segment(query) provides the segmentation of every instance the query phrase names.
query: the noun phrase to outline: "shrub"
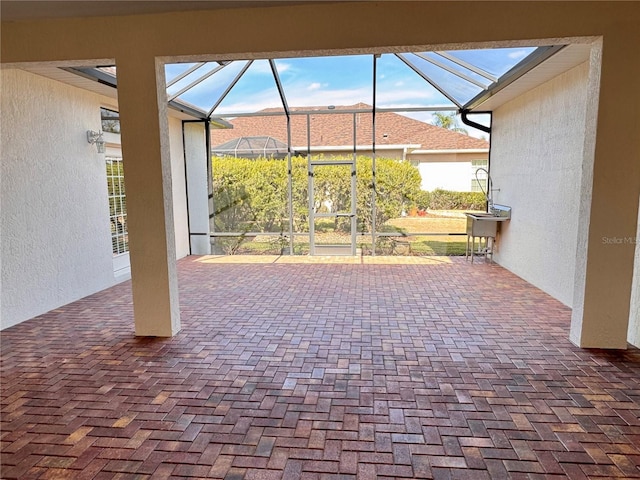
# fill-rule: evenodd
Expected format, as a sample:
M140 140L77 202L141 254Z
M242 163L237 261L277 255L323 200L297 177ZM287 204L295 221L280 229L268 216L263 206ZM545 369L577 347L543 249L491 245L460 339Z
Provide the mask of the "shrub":
M258 232L282 232L288 230L288 210L287 161L280 159L247 159L231 157L214 157L212 161L213 173L213 206L215 227L217 231ZM376 224L381 225L388 220L399 216L417 205L417 201L427 193L420 190L420 175L418 169L407 162L392 159L376 158L377 179L376 204ZM314 172L314 202L318 209L330 202L333 211L348 211L350 207L350 175L345 171L348 167L336 165L317 167ZM293 157L292 162L292 190L294 231L305 231L308 227L308 187L307 160L303 157ZM356 160L357 176L356 197L358 230L370 231L372 223L372 158L361 156ZM348 219L336 218L334 226L337 231L348 227Z
M430 193L429 208L433 210L484 210L486 205L486 200L485 195L481 192L460 192L437 189Z
M416 205L417 209L423 211L429 209L431 204L431 192L421 190L418 194L416 198Z

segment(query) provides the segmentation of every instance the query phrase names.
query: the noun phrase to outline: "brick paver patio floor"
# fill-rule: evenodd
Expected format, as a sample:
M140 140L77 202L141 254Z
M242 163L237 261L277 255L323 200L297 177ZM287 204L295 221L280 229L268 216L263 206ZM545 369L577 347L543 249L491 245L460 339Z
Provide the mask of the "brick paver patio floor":
M499 266L454 259L367 260L297 263L283 259L260 259L261 263L247 263L241 258L190 257L179 262L182 331L172 339L135 338L129 281L2 332L2 479L60 479L222 478L230 479L543 478L640 478L640 351L613 352L579 349L568 342L570 310Z

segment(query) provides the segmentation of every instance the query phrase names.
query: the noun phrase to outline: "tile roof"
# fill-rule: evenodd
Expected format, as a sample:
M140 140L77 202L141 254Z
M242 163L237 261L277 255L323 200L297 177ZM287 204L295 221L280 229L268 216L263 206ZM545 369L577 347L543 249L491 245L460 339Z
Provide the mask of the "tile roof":
M376 113L376 145L393 145L418 144L420 149L431 150L472 149L488 149L490 145L487 141L439 127L395 113L387 112ZM286 143L287 136L286 117L282 116L274 116L239 117L228 121L233 125L233 129L212 129L212 145L219 145L235 138L267 135L278 139ZM310 115L311 131L311 146L353 146L353 113L336 114L326 114ZM291 115L292 147L307 147L307 115ZM371 113L356 113L357 145L370 145L372 136ZM349 106L336 106L335 111L350 109L372 109L370 105L361 103ZM291 110L306 111L319 110L326 111L328 107L310 107ZM277 112L283 109L264 109L262 112Z

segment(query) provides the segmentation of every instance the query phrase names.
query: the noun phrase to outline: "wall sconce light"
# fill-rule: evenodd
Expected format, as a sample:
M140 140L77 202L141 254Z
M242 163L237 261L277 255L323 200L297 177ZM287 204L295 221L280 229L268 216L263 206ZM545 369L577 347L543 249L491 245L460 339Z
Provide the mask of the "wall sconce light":
M95 144L97 149L97 153L105 153L106 148L105 143L103 136L103 132L101 131L96 132L88 129L87 134L87 140L89 144Z

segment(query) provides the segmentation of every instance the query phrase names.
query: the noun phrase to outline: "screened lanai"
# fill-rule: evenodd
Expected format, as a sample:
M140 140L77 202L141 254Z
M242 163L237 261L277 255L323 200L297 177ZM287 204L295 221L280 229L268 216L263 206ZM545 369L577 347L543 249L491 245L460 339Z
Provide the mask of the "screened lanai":
M463 244L464 221L461 217L434 228L423 223L408 234L405 218L424 198L416 172L403 172L402 188L388 180L391 170L413 150L424 151L430 147L423 142L393 141L381 121L391 114L429 123L434 112L459 114L463 125L488 139L491 129L490 111L483 108L485 102L564 49L565 45L523 46L506 48L404 52L334 56L227 60L165 64L167 104L206 124L208 165L209 233L213 253L342 254L462 253L455 246ZM216 141L218 129L233 127L232 121L246 117L258 118L280 133L276 139L271 132L258 131L248 139L241 135ZM105 83L117 84L116 67L69 69ZM472 165L480 190L489 201L488 160ZM239 180L253 170L255 178L248 186ZM473 210L486 209L486 204L475 203Z

